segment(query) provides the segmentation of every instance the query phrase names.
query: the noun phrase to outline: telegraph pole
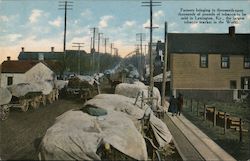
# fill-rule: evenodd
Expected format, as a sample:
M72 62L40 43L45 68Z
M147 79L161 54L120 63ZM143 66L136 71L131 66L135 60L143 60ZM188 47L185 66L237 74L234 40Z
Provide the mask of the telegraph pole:
M103 36L103 33L98 33L98 67L97 68L99 73L100 71L100 38L102 34Z
M109 39L110 38L104 38L104 42L105 50L105 54L107 53L106 46L107 48L107 43Z
M112 51L114 44L112 42L110 45L111 56L112 55Z
M94 73L95 71L95 45L96 33L98 32L98 28L94 27L90 29L93 30L93 39L92 37L93 42L93 44L92 42L93 48L91 50L92 55L93 53L92 58L92 68Z
M67 20L67 10L72 10L73 2L65 1L60 1L59 4L59 10L63 10L65 11L64 16L64 41L63 50L65 54L66 48L66 34Z
M140 69L139 67L140 78L142 81L143 75L143 52L142 45L142 41L145 41L145 34L143 33L137 33L136 36L137 40L140 41Z
M162 3L160 2L154 2L151 0L148 2L142 2L143 4L147 4L145 5L141 5L144 6L150 7L150 28L149 26L150 30L150 38L149 51L150 67L150 82L149 97L152 97L153 95L154 80L153 79L153 63L152 48L152 41L153 25L153 6L162 6L158 4Z
M162 94L161 105L164 106L165 104L165 94L166 84L166 80L167 64L167 22L165 22L165 35L164 33L165 47L164 60L163 73L162 88Z
M77 47L78 49L78 75L80 75L80 48L85 46L82 45L85 43L80 43L76 42L78 43L72 43L76 45L77 46L71 46L73 47Z

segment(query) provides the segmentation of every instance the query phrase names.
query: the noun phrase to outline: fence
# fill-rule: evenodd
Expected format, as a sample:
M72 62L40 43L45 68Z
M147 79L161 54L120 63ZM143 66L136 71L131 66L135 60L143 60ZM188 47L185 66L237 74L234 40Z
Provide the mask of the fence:
M235 131L239 131L239 139L241 143L242 141L243 132L248 132L248 129L245 129L243 126L244 123L249 123L249 121L248 120L244 120L241 118L233 116L226 112L218 111L217 111L216 107L208 105L207 103L204 103L200 101L196 101L192 99L188 100L189 99L185 99L185 103L186 107L190 106L191 113L192 112L196 112L196 115L199 116L203 116L203 120L205 121L207 120L211 122L212 122L213 126L219 126L223 128L224 128L224 134L226 134L227 129L234 129ZM202 106L203 108L200 107Z

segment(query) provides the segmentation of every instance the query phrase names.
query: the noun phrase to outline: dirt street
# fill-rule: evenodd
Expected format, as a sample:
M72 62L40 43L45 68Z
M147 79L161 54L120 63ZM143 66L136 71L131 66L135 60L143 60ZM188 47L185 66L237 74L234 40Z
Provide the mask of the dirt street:
M67 111L71 109L77 109L81 107L83 103L71 100L59 100L44 107L41 106L40 108L34 110L30 108L27 112L23 112L17 109L12 109L8 119L0 122L0 158L4 160L33 160L37 160L37 149L41 140L42 136L46 133L46 131L54 122L56 117Z

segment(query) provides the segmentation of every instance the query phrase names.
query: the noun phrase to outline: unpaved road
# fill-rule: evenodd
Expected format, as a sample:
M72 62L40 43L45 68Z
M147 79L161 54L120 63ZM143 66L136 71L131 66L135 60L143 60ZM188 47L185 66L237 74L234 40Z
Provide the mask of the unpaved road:
M46 131L54 122L56 117L67 111L71 109L77 109L81 107L83 103L71 100L59 100L55 102L44 107L39 108L34 110L30 109L26 112L22 112L17 109L11 110L10 114L8 119L0 122L0 158L4 160L37 160L37 149L41 140L42 136L46 133Z

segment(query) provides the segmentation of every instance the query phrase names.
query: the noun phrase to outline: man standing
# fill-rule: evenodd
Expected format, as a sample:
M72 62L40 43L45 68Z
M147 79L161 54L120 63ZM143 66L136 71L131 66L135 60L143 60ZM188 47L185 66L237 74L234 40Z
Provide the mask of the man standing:
M182 111L183 105L183 97L181 93L179 93L178 95L177 102L178 102L177 105L178 103L177 110L177 114L179 114L180 115Z

